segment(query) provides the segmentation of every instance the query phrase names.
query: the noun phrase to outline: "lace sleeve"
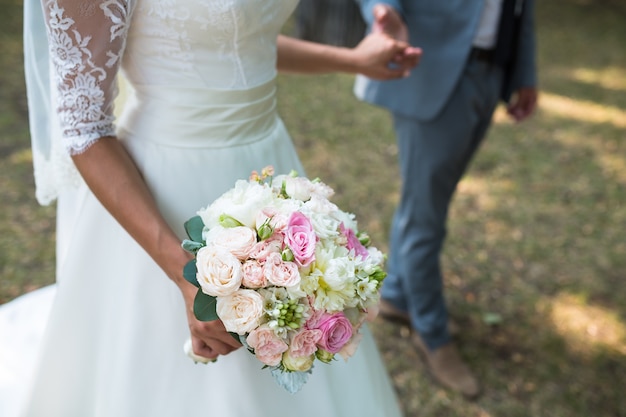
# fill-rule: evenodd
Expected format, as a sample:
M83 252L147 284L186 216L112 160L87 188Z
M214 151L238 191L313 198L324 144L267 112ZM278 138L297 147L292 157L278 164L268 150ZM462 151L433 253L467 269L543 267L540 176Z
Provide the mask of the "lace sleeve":
M133 4L133 0L102 0L98 1L42 0L44 16L46 22L52 75L52 96L54 97L63 148L71 154L81 153L101 137L114 135L113 102L117 93L116 77L124 47Z

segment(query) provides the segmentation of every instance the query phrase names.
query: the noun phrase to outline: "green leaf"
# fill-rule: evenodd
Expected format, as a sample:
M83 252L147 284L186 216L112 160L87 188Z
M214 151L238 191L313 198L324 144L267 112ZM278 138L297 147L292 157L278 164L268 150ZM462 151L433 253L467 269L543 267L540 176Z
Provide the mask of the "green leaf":
M191 283L197 287L200 287L199 283L198 283L196 275L197 275L197 268L195 259L191 260L184 266L183 271L183 275L186 280Z
M194 313L197 319L201 321L211 321L215 320L219 318L216 311L216 298L212 296L206 294L199 289L194 300Z
M242 343L241 340L241 338L239 334L232 332L228 332L238 343Z
M181 245L183 249L194 254L198 252L198 250L205 246L203 245L205 244L191 240L185 239L182 243Z
M204 228L204 224L200 216L194 216L185 222L184 226L187 234L192 241L199 242L203 242L202 233Z

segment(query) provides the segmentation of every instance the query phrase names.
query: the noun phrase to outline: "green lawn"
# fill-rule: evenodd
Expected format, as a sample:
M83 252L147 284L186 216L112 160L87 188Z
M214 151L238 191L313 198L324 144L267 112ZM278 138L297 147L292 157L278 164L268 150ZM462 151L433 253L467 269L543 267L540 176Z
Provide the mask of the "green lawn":
M537 16L541 97L539 110L530 122L514 126L499 110L488 138L459 188L452 209L443 262L451 314L462 327L458 337L462 352L485 385L485 394L473 403L433 385L408 340L408 329L376 321L373 328L408 417L521 417L532 416L567 417L626 417L626 304L623 291L626 268L626 7L620 0L551 0L537 3ZM387 113L353 99L351 76L279 77L280 112L291 131L309 175L321 177L336 190L336 203L358 214L361 228L370 232L376 245L386 250L389 224L398 195L397 150ZM0 303L54 280L54 207L39 207L34 200L21 55L21 1L2 0L0 35L2 69L0 79L0 191Z

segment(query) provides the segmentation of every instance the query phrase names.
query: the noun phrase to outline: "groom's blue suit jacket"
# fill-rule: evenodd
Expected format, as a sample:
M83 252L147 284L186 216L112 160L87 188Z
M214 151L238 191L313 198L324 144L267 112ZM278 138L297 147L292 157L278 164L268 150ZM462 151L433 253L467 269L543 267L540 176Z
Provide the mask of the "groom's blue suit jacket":
M480 0L359 0L364 18L371 26L373 20L372 9L375 4L384 3L393 7L402 15L409 29L411 45L422 48L423 54L420 62L408 78L390 81L374 81L361 76L357 77L355 88L356 95L361 99L386 108L395 113L421 120L428 120L434 118L442 108L452 93L464 69L472 48L472 42L478 26L484 1ZM522 16L518 48L516 49L515 64L510 73L506 74L501 96L504 101L508 101L515 90L521 87L530 87L536 85L535 45L533 0L526 0Z

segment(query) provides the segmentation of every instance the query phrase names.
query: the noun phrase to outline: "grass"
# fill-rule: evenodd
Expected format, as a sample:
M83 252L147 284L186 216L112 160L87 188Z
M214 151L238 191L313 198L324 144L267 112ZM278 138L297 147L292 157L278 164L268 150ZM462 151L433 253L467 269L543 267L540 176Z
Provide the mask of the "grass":
M532 120L520 125L511 124L499 109L488 138L459 187L453 203L443 261L450 311L461 328L458 339L463 354L485 385L484 396L472 403L433 384L408 339L408 329L377 321L372 326L408 416L519 417L626 417L626 303L623 296L623 282L626 277L626 112L626 7L617 0L555 0L536 3L541 97L539 110ZM370 232L376 245L386 250L389 225L398 196L397 151L387 112L356 101L351 94L352 77L340 75L315 77L281 76L279 80L279 109L294 138L309 175L319 175L336 190L336 203L356 213L362 228ZM0 303L54 280L54 207L38 207L34 199L21 59L21 1L2 0L3 11L0 32L2 71L0 75L0 195L4 207L0 212Z

